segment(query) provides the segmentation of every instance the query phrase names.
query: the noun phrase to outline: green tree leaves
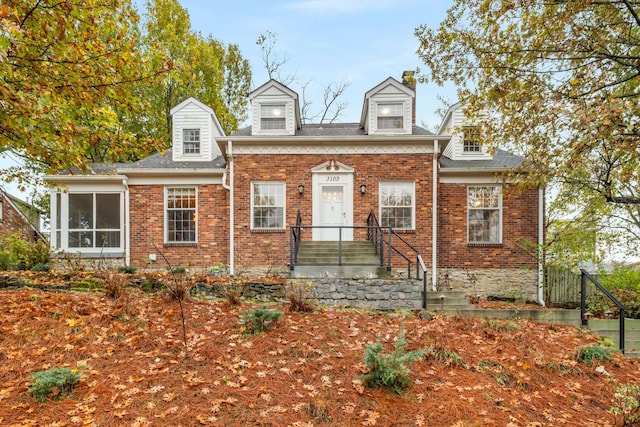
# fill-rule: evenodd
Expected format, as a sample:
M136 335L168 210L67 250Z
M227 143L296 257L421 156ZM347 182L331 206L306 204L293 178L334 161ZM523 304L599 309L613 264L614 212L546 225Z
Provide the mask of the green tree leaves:
M420 26L415 32L421 43L418 53L430 70L421 78L441 84L449 80L460 87L459 96L467 107L467 115L474 116L481 112L489 112L485 132L487 145L508 147L530 159L527 169L529 182L535 184L553 182L565 185L589 199L593 196L618 205L615 210L635 228L640 229L640 222L632 220L629 205L640 203L640 90L640 22L637 2L622 1L553 1L549 2L457 0L438 29Z

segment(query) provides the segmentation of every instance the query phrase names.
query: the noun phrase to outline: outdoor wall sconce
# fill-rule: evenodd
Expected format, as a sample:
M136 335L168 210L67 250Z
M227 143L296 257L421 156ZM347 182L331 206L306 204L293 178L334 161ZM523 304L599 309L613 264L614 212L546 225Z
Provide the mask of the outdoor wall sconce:
M360 192L360 193L364 195L366 192L366 184L361 184L359 188Z
M298 192L299 194L303 194L304 190L304 185L302 184L298 184L298 188L297 186Z

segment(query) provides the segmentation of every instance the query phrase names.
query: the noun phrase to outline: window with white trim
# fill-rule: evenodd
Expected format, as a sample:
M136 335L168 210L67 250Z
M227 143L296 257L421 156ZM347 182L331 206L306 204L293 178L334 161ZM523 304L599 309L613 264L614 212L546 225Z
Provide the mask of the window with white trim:
M183 129L183 154L187 155L190 154L200 154L200 129Z
M480 134L480 126L463 126L463 152L468 153L481 153Z
M121 244L121 195L117 193L69 193L68 198L68 213L67 230L68 248L119 248ZM60 225L61 221L56 218L56 224ZM56 198L56 202L59 206L60 199Z
M502 207L501 186L468 186L467 191L468 223L468 242L482 244L497 244L501 243L501 225Z
M286 128L286 104L260 104L260 124L261 130L282 130Z
M381 226L386 227L390 226L396 229L401 229L410 230L415 228L414 220L415 204L415 187L413 182L380 182L380 214Z
M281 182L253 182L251 192L251 201L252 229L284 229L285 201L285 183Z
M197 191L195 187L179 188L166 188L166 221L165 234L167 243L197 243Z
M396 103L377 103L377 129L403 129L403 102L398 102Z

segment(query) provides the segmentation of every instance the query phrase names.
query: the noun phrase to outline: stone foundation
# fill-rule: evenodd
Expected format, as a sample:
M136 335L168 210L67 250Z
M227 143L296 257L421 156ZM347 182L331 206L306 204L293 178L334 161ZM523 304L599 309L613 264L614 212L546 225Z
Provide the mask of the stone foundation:
M465 291L468 295L479 296L484 299L490 296L503 297L533 301L538 301L538 274L537 270L522 269L518 270L514 269L438 269L437 274L438 289L445 290Z

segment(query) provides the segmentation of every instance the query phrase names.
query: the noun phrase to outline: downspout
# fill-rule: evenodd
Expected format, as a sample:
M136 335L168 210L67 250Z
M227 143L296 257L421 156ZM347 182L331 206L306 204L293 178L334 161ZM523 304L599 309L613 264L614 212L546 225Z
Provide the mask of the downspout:
M229 190L230 203L229 204L229 273L231 276L235 275L234 245L234 230L235 224L234 217L234 168L232 146L232 141L228 139L227 146L227 157L229 164L229 184L226 183L227 175L226 170L223 174L222 184L225 189Z
M438 164L439 144L437 139L434 142L433 169L432 200L432 278L432 288L435 292L437 288L437 239L438 199Z
M124 200L125 232L125 265L130 266L131 259L130 250L130 238L131 240L130 231L130 193L127 180L123 178L122 182L125 189Z
M541 306L545 306L544 295L544 262L543 264L544 251L543 247L544 243L544 221L545 205L544 188L539 186L538 215L538 301Z

